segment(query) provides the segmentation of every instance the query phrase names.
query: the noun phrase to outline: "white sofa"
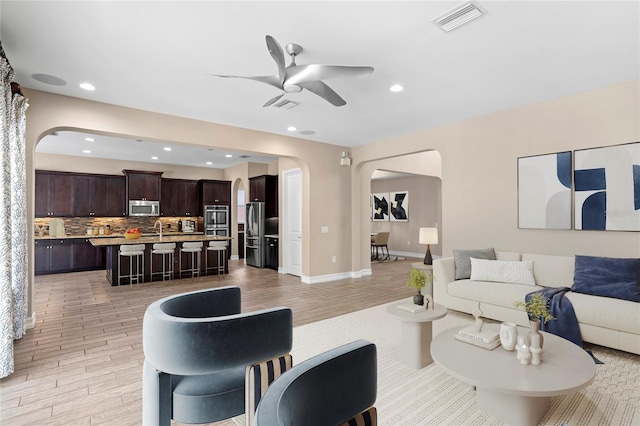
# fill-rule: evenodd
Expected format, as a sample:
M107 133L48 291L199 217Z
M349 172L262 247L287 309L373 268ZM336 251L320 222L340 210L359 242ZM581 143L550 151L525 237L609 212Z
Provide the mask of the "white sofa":
M434 287L434 301L450 309L470 313L479 305L484 317L500 321L510 321L522 326L528 326L528 319L524 309L514 307L514 300L524 300L526 294L544 287L571 287L573 283L575 258L571 256L557 256L496 251L496 260L519 261L533 261L533 273L536 286L484 281L473 281L469 279L455 280L455 262L453 257L437 259L433 261ZM629 352L640 355L640 303L630 301L571 292L565 293L572 304L578 321L583 341Z

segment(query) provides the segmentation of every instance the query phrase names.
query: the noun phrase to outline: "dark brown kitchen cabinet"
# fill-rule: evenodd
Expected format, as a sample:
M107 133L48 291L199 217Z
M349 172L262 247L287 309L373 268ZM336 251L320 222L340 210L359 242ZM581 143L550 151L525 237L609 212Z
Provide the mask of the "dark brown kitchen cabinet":
M126 200L147 200L156 201L161 199L161 178L162 172L132 171L134 170L122 170L126 177Z
M105 269L106 264L105 259L105 249L101 247L95 247L85 238L65 238L61 239L36 239L34 245L35 275L51 274L69 272L95 270Z
M207 180L201 180L200 182L202 206L207 205L224 205L231 206L231 181Z
M249 179L249 200L253 202L265 202L265 218L278 217L278 175L263 175L255 177Z
M200 200L199 181L176 179L162 179L161 188L161 192L160 207L162 216L198 216L200 211Z
M101 270L105 268L105 249L102 247L96 247L91 244L88 239L75 239L73 245L73 262L72 267L73 271Z
M73 240L69 239L44 239L35 241L35 250L34 254L35 258L35 275L65 272L71 271L73 267Z
M74 209L76 217L116 217L126 215L125 194L125 178L117 176L95 175L76 175L74 181Z
M35 217L61 217L74 215L74 175L61 172L49 172L36 170L35 175Z

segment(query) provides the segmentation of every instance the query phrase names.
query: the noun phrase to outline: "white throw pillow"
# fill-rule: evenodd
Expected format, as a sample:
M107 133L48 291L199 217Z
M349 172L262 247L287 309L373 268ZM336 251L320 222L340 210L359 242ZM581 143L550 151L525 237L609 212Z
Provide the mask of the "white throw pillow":
M471 258L471 274L470 279L476 281L488 281L508 283L521 284L535 286L535 281L533 275L533 261L512 261L490 260Z

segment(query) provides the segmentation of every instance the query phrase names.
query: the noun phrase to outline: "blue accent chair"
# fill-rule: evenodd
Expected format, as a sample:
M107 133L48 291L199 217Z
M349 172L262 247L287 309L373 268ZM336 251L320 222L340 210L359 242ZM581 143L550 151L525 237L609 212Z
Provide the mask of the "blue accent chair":
M241 313L241 296L239 287L229 286L180 294L164 298L153 303L146 310L143 322L143 347L145 358L143 369L143 426L170 426L172 420L187 424L210 423L240 415L245 412L245 369L247 365L289 353L292 346L292 313L289 308L281 307L245 313Z
M254 419L253 426L286 426L293 425L316 426L337 426L345 424L358 424L377 425L377 416L374 404L377 392L377 353L375 344L364 340L359 340L326 352L303 362L285 372L268 387L259 403ZM351 419L360 416L357 422Z

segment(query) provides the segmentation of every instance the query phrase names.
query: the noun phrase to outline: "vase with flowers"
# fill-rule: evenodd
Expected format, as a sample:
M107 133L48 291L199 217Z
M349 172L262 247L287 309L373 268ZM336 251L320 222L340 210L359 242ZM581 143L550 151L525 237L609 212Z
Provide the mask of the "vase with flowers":
M539 332L541 321L545 323L555 319L551 314L549 308L549 301L545 296L540 293L534 293L529 299L528 301L517 301L513 304L517 307L523 307L527 313L530 321L531 329L527 336L527 345L536 348L542 348L543 344L543 335Z

